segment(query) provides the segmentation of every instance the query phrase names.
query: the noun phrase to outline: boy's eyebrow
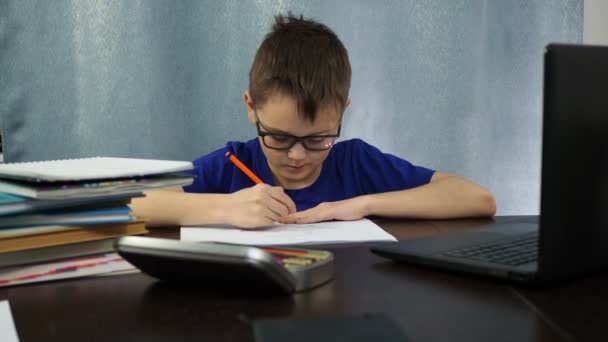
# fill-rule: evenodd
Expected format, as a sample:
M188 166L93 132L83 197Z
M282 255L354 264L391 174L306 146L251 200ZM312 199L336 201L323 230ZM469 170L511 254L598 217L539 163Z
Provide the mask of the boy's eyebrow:
M264 129L268 130L268 133L273 133L286 135L295 136L295 135L290 134L290 133L274 127L268 126L266 124L262 123L256 110L254 108L254 114L257 121ZM314 136L331 134L332 129L328 129L323 131L311 134L305 135L306 136ZM342 117L341 115L338 121L338 127L341 125Z
M259 123L263 126L262 127L273 133L288 134L289 136L289 133L280 129L279 129L272 127L265 125L267 124L262 124L261 122Z
M294 136L296 136L280 129L270 127L264 124L262 124L263 127L269 131L269 133L274 133L287 135ZM334 129L329 129L331 130L325 130L320 132L304 135L307 136L312 136L323 135L331 132Z

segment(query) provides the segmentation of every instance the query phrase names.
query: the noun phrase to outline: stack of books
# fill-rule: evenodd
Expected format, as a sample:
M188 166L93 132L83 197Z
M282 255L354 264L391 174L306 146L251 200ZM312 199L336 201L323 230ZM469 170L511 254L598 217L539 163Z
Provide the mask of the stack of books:
M128 235L138 235L147 233L144 221L132 215L128 206L132 198L143 196L143 191L153 189L184 186L192 183L193 177L183 172L193 169L192 162L124 158L97 157L89 158L21 163L0 164L0 268L22 266L80 256L112 252L114 240L118 237Z

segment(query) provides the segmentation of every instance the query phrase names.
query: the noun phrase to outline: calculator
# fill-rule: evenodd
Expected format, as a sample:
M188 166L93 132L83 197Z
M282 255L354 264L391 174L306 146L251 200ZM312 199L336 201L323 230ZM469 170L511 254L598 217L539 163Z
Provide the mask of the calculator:
M308 290L319 286L331 280L334 272L334 258L332 252L321 250L275 247L260 247L210 242L193 242L159 238L131 236L118 238L114 245L118 254L145 273L160 280L193 284L200 284L214 287L234 289L243 288L289 294Z

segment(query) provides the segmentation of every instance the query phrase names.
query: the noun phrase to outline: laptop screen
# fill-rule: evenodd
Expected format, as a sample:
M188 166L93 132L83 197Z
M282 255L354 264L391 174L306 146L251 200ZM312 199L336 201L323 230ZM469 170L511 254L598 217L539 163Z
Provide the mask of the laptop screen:
M608 47L576 45L552 45L547 46L545 56L541 192L540 245L539 267L545 275L554 275L583 273L608 265Z

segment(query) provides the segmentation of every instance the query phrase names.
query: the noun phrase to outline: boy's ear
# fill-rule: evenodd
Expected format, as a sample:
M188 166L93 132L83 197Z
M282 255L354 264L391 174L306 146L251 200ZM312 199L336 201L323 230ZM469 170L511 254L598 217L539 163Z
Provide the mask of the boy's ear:
M251 97L249 92L248 90L244 92L244 99L246 106L246 107L248 114L248 118L250 122L254 125L256 124L256 119L255 119L253 103L251 99Z

